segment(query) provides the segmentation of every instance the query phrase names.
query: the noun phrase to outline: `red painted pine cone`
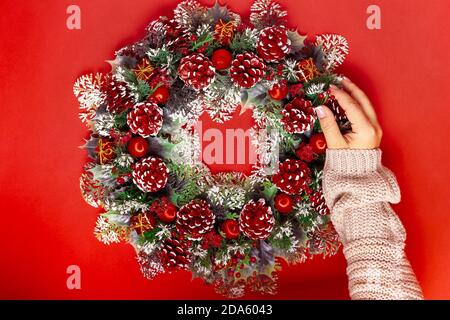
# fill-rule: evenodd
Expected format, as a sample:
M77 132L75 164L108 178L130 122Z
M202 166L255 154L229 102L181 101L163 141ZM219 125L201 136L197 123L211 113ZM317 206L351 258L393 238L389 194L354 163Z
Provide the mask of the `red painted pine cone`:
M246 88L250 88L258 82L263 78L266 72L266 66L263 60L256 55L250 52L245 52L247 53L237 55L235 60L233 60L231 69L230 70L231 77L234 83L235 83L239 86Z
M281 121L283 124L286 131L290 133L302 133L309 130L313 127L316 120L316 116L310 101L299 98L295 98L293 101L286 105L282 111L282 117Z
M160 130L162 126L163 118L162 120L163 113L162 109L155 103L145 102L147 103L139 103L135 105L132 111L128 113L127 118L127 123L130 128L131 132L139 135L145 138L156 135Z
M200 90L207 87L211 83L212 83L215 77L215 69L213 66L211 61L205 55L201 54L192 54L181 59L180 64L178 70L179 77L184 81L186 85L190 86L197 90Z
M102 90L106 95L106 99L105 99L107 111L111 113L116 113L116 114L124 112L124 111L133 107L134 103L131 97L131 94L126 84L126 83L118 81L113 78L106 82L102 89Z
M310 201L314 209L321 215L326 215L330 214L330 210L326 204L322 191L317 191L310 196Z
M288 159L281 163L277 172L277 173L273 175L272 180L278 188L280 190L288 194L299 194L308 187L311 181L310 170L305 162L298 160Z
M199 239L203 237L203 235L212 230L214 224L215 218L214 214L207 203L203 200L194 200L189 203L185 205L177 212L176 223L177 229L180 234L187 235L193 239Z
M168 178L169 171L166 166L161 159L154 157L148 157L141 160L133 165L133 170L132 174L133 178L133 181L139 189L145 192L155 192L161 189L166 185Z
M242 210L240 214L239 221L240 229L245 235L251 239L256 240L262 240L267 239L270 235L273 229L275 223L275 219L272 212L271 208L265 204L265 199L261 199L256 202L252 200L245 205Z
M345 112L334 97L331 97L326 101L325 106L326 106L332 111L337 121L339 121L343 122L348 121Z
M191 260L190 249L189 243L178 235L174 234L171 237L166 239L162 247L161 254L161 261L163 266L169 271L177 269L185 270L189 269L189 264Z
M258 40L257 47L257 51L259 56L268 62L277 62L281 60L289 53L291 45L291 41L288 37L287 31L285 27L268 27L262 30Z

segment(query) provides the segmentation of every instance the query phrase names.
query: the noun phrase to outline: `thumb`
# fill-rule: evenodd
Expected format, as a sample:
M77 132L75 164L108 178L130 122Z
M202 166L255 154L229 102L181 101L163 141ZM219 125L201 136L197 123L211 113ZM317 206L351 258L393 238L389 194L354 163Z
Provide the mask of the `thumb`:
M331 110L325 106L319 106L314 109L319 119L320 125L324 134L327 143L327 147L331 149L339 149L346 148L347 144L343 136L340 131L339 127Z

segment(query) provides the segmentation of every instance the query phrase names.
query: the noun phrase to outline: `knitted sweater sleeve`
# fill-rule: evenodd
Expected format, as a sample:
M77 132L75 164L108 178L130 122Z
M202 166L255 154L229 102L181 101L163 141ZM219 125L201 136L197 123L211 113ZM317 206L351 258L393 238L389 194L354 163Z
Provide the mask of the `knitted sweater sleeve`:
M377 149L371 150L327 149L323 181L323 189L326 202L331 211L331 219L343 245L343 250L347 263L347 272L349 284L349 291L351 299L423 299L422 292L404 251L406 235L404 227L398 217L392 209L389 203L398 203L400 199L400 191L394 174L381 164L381 150Z

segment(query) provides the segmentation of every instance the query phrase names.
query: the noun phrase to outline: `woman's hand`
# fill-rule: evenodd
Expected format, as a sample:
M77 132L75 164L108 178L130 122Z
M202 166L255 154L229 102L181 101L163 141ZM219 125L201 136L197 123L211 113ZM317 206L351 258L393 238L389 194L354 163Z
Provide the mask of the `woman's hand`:
M380 126L377 121L376 115L373 107L370 101L363 91L359 88L347 78L343 78L342 83L344 90L340 89L333 85L330 88L331 92L335 97L345 113L351 124L352 131L343 135L340 131L333 114L331 110L325 106L320 106L315 108L315 112L319 118L320 124L326 139L328 148L333 149L373 149L379 147L382 135L382 131Z

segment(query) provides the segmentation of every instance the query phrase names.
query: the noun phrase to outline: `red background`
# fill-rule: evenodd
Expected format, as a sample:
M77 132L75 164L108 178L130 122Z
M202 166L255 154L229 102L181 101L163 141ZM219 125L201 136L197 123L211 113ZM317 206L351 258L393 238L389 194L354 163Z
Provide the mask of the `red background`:
M98 211L84 203L79 193L78 179L86 154L77 148L83 141L87 131L77 118L77 103L72 94L72 84L78 76L87 72L109 70L104 60L112 58L115 50L142 37L147 23L173 9L178 1L77 0L73 1L0 1L0 29L2 34L0 44L0 129L0 192L2 236L0 262L0 298L146 298L220 298L198 280L191 281L188 273L163 275L151 282L143 279L134 259L133 249L127 245L104 246L95 239L92 233ZM384 163L396 173L402 189L403 201L394 207L408 230L407 253L428 299L450 298L449 211L448 190L449 168L448 123L448 28L449 0L420 1L416 0L307 0L297 1L280 0L289 11L290 24L309 34L328 32L340 33L348 38L351 52L342 70L368 93L376 106L385 134L383 142ZM348 298L344 259L341 253L330 259L317 258L298 266L286 268L280 275L279 298L307 299L318 298L333 299ZM83 29L72 32L66 28L66 7L74 3L81 7ZM366 9L369 4L378 4L382 11L382 30L366 29ZM66 287L66 267L72 264L81 266L82 289L70 291ZM249 13L250 1L228 0L231 8L245 15Z

